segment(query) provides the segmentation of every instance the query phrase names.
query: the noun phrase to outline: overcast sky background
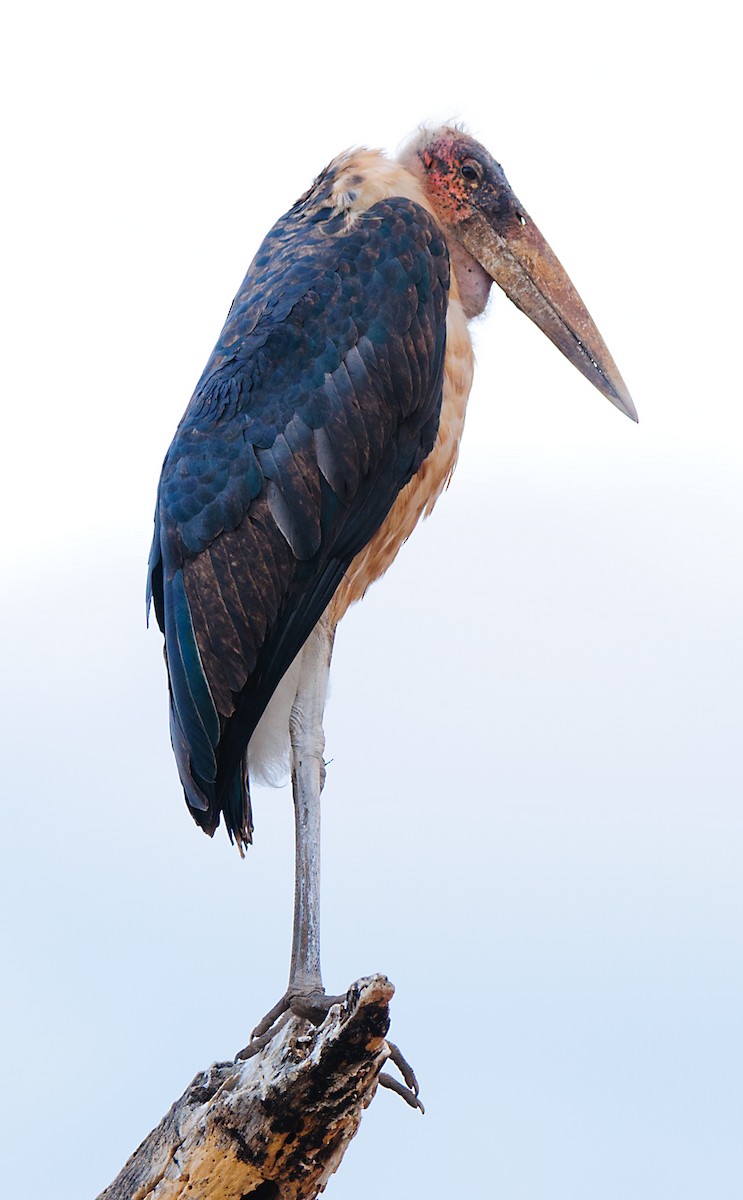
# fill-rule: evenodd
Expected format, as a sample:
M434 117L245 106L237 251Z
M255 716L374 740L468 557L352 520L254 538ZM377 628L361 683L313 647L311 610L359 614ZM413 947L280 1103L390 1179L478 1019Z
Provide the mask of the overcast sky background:
M738 57L723 5L545 3L448 7L269 5L81 4L16 6L2 39L5 140L2 634L3 984L3 1195L78 1200L100 1191L200 1068L234 1053L285 985L290 945L293 825L289 790L255 793L256 843L243 863L221 832L209 843L186 814L169 745L160 633L144 628L144 577L157 479L165 450L260 238L335 153L355 142L394 148L422 119L462 118L503 164L515 191L561 257L619 364L641 414L637 427L612 408L499 293L475 331L479 365L459 467L451 491L339 634L327 720L329 767L324 806L323 967L331 991L377 969L394 980L393 1035L417 1069L428 1111L423 1119L387 1092L378 1095L327 1197L492 1196L510 1200L733 1200L743 1187L741 628L741 447L739 199Z

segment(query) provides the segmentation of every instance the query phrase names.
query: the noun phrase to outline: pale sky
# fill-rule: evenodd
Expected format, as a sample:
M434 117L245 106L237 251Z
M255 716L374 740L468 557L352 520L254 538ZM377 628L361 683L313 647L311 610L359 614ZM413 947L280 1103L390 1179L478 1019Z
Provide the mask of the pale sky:
M94 1197L202 1067L234 1053L285 986L291 937L292 819L289 789L255 793L255 844L243 863L220 830L211 843L188 818L169 746L160 632L144 628L144 580L160 462L259 240L333 155L354 142L394 148L422 120L461 119L489 148L570 273L627 381L641 417L637 427L612 408L499 292L475 332L479 364L458 471L448 495L338 635L327 721L328 781L324 799L323 971L332 992L377 969L395 982L392 1035L417 1069L428 1113L422 1119L389 1093L378 1095L327 1194L330 1200L479 1195L514 1200L731 1200L741 1194L743 944L741 442L739 239L738 65L724 6L561 4L408 11L384 0L371 9L237 3L92 5L18 5L5 30L1 87L7 119L2 318L5 344L2 761L4 837L3 1194L14 1199Z

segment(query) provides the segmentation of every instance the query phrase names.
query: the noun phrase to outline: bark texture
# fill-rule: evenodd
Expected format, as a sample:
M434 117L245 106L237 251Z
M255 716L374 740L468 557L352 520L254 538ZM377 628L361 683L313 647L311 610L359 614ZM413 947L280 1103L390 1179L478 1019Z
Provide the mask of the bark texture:
M389 1002L395 989L383 975L364 978L351 986L344 1004L333 1007L320 1027L292 1016L263 1050L250 1059L216 1063L198 1075L170 1111L132 1155L117 1178L100 1195L97 1200L208 1200L310 1200L318 1195L336 1169L376 1091L380 1070L391 1053L385 1038L389 1025Z

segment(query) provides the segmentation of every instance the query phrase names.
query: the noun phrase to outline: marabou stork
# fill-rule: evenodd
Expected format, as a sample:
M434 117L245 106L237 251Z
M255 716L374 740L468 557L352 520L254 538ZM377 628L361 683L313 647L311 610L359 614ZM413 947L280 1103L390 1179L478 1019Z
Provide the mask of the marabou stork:
M292 776L296 829L296 880L290 976L286 994L257 1027L254 1045L264 1044L284 1012L324 1013L337 998L324 995L319 954L319 861L320 799L325 773L322 720L334 632L343 613L385 572L421 517L430 512L454 469L474 371L468 322L484 310L493 280L615 406L636 421L633 402L597 329L558 260L508 185L503 170L481 144L457 128L419 130L394 162L376 151L352 150L337 157L270 231L255 256L165 459L159 487L147 589L165 638L172 743L188 808L199 827L212 836L222 817L241 853L253 839L249 779L271 773L271 759L285 755Z

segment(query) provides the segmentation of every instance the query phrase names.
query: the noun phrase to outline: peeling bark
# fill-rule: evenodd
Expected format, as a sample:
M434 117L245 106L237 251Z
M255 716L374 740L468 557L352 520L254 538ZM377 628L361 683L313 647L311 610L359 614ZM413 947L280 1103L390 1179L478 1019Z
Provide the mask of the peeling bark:
M379 1072L392 1051L385 1039L389 1024L389 1002L395 989L383 975L361 979L350 988L343 1005L334 1006L318 1028L300 1017L291 1017L264 1049L250 1059L218 1063L198 1074L170 1111L132 1155L117 1178L100 1195L97 1200L246 1200L313 1200L336 1170L377 1088Z

